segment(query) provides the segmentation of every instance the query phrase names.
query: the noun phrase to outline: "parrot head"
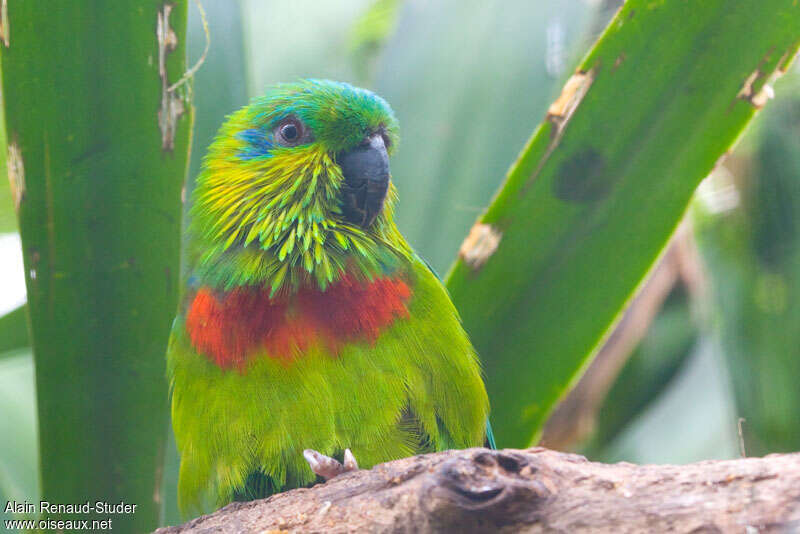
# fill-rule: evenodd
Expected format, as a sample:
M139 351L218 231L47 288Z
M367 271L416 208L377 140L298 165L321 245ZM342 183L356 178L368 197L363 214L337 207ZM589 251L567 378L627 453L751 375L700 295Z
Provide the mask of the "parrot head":
M389 157L397 143L397 121L388 103L372 92L343 83L324 80L303 80L295 83L278 85L227 118L207 154L193 194L190 231L196 245L195 263L201 271L205 265L227 285L253 283L268 284L273 292L294 289L310 281L323 288L348 273L370 278L390 270L411 252L391 219L396 195L391 180Z

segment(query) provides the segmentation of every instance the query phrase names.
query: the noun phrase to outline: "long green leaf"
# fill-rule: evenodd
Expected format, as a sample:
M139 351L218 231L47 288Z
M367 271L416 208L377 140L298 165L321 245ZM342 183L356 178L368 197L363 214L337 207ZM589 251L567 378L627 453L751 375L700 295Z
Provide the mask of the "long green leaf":
M23 305L0 317L0 358L3 358L2 354L11 351L31 346L28 332L27 317L27 306Z
M7 176L6 161L7 150L5 150L6 144L6 139L2 106L0 106L0 148L0 178L0 233L5 232L14 231L17 229L16 218L14 211L14 206L15 202L13 194L10 188L10 183L4 178Z
M792 0L703 1L699 2L628 0L582 64L510 170L505 185L468 237L448 278L448 286L483 361L493 410L492 420L499 446L524 446L535 440L548 413L580 372L663 247L685 209L693 190L730 146L770 92L765 87L780 70L788 67L800 43L800 5Z
M23 246L35 361L41 459L42 498L59 504L92 500L137 504L136 513L115 515L113 530L143 533L156 527L161 500L159 488L167 425L167 386L164 374L164 351L177 301L181 210L180 193L187 166L191 120L186 84L169 89L185 73L186 0L89 2L9 1L3 23L2 74L10 175L20 198L18 217ZM107 514L79 516L83 519L105 519ZM49 514L54 519L76 516Z

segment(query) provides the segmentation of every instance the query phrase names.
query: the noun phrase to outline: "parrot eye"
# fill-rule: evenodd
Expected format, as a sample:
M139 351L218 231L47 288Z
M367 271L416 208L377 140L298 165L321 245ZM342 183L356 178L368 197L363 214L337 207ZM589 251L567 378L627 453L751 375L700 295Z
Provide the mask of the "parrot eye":
M275 134L279 143L285 146L296 146L304 137L304 129L302 123L298 120L294 118L288 118L281 122L276 129Z

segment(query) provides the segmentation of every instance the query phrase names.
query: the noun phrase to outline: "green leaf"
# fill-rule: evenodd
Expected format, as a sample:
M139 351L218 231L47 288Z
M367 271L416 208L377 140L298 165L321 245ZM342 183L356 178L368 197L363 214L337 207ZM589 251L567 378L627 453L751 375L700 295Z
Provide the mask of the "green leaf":
M9 46L0 46L6 127L13 180L24 189L19 212L35 360L41 470L42 498L58 504L96 500L137 504L136 514L114 516L114 529L135 532L152 531L157 525L161 505L159 492L168 418L164 352L177 303L181 212L180 194L187 168L191 120L187 83L170 90L186 70L186 1L46 2L41 0L8 4Z
M17 226L16 215L14 207L14 196L11 190L9 181L6 179L7 175L6 161L7 151L6 146L5 123L2 106L0 106L0 233L13 232L17 230Z
M27 319L27 305L23 305L12 311L0 317L0 359L5 354L11 354L12 351L30 346Z
M664 246L685 209L696 186L739 135L769 91L762 89L781 68L786 70L800 43L800 8L791 0L726 2L717 0L691 4L668 1L628 0L590 52L510 170L505 185L469 236L448 278L448 286L482 360L493 410L491 419L499 446L525 446L535 441L548 414L580 372Z

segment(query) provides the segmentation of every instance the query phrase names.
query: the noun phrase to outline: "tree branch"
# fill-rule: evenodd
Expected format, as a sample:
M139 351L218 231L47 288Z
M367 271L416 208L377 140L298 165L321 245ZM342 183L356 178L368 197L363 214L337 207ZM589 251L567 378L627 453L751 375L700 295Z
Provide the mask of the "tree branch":
M681 466L666 465L598 464L576 455L535 448L524 450L501 450L473 449L416 456L379 465L371 470L346 474L313 488L292 490L261 501L234 504L180 526L158 530L160 534L215 532L444 532L518 532L621 533L630 532L757 533L800 532L800 453L725 461L709 461Z

